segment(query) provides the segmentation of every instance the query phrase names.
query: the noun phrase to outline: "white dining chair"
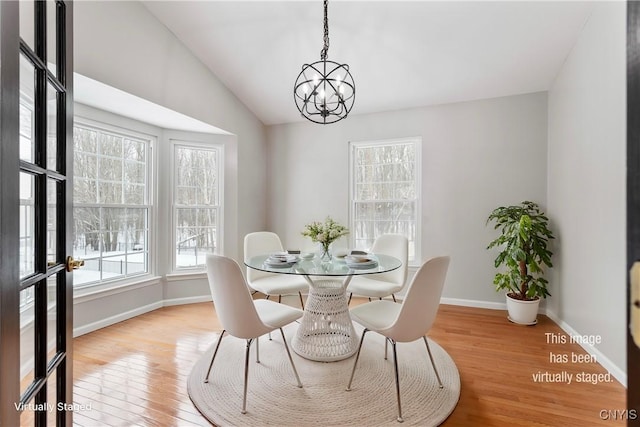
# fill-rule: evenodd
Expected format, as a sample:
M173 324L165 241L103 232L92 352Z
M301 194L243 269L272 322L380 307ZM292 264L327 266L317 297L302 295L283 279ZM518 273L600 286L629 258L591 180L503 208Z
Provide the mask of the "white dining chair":
M208 383L211 370L223 337L226 333L237 338L246 340L242 413L246 413L249 353L251 344L256 341L256 360L259 364L258 338L279 328L283 340L284 346L295 375L298 387L302 386L282 328L302 317L303 312L296 308L264 299L253 300L238 264L233 259L208 253L206 257L207 276L217 316L223 328L216 345L204 382Z
M383 234L376 239L370 251L374 254L380 254L389 255L399 259L402 263L401 267L390 272L363 276L357 276L352 279L347 289L349 296L349 303L353 294L369 297L369 301L374 298L380 299L391 296L396 303L395 294L401 290L404 286L406 281L408 268L408 240L405 236L398 234Z
M288 275L276 274L247 268L246 272L248 285L253 290L262 293L268 299L273 295L278 295L278 302L281 302L282 295L298 293L302 309L304 309L304 303L302 293L308 291L309 285L303 277L295 275ZM245 260L254 256L270 254L284 251L280 238L276 233L263 231L246 234L244 241L244 254Z
M346 390L350 391L364 338L367 331L373 331L385 336L385 360L387 356L387 342L392 344L398 413L397 421L403 423L396 346L396 342L411 342L421 338L423 339L440 388L443 388L442 383L433 359L426 335L432 326L436 317L450 259L447 255L430 259L420 267L408 287L407 293L402 303L398 304L388 300L381 300L359 305L350 310L350 314L353 320L365 327L360 342L356 355L351 376Z

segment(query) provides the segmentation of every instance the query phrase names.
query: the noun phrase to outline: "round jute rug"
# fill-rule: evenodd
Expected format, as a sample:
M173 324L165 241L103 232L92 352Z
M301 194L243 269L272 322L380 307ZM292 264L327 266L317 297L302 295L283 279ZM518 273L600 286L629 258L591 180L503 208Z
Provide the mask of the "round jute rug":
M213 345L195 365L188 379L188 393L196 408L212 423L218 426L397 426L397 406L392 351L389 345L388 361L384 359L384 338L373 332L367 333L350 392L345 391L355 358L329 363L310 361L299 356L290 348L303 386L298 389L280 334L276 331L271 342L265 337L260 339L260 363L255 362L255 344L251 347L246 414L241 413L242 406L245 341L229 336L224 337L211 372L209 383L203 382L213 351ZM422 339L411 343L398 343L397 348L404 425L436 426L443 422L455 408L460 394L460 377L455 363L442 347L430 339L429 344L444 387L440 390ZM295 323L284 329L289 347L296 327ZM362 330L356 327L359 337Z

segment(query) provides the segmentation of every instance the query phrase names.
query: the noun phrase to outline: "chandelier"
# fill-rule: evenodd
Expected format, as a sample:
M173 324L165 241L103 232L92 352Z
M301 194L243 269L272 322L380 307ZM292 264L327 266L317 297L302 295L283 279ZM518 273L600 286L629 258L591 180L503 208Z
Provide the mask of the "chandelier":
M353 106L355 98L355 83L349 71L349 66L328 60L329 36L327 11L328 7L328 0L324 0L324 43L320 56L320 60L311 64L304 64L294 86L294 98L297 107L303 117L315 123L324 124L334 123L347 117Z

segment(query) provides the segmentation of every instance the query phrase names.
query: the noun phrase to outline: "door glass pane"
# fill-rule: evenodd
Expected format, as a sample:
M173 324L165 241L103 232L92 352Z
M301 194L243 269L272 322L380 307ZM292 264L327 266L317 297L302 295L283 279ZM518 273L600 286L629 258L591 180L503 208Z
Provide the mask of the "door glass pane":
M57 92L49 82L47 88L47 168L54 170L58 170L57 159Z
M24 391L34 378L34 322L35 318L34 301L34 293L35 287L33 286L20 292L20 367L21 391Z
M57 195L58 183L54 180L48 178L47 187L47 261L50 263L54 263L58 260L56 258L57 240L57 219L56 215L57 205Z
M49 404L49 408L55 408L47 413L47 426L56 427L56 418L59 411L57 405L57 391L56 384L57 370L54 370L50 375L47 381L47 403Z
M56 352L57 312L57 293L56 284L58 276L61 276L61 280L64 280L65 271L61 271L57 275L51 276L47 279L47 361L50 361L54 356Z
M20 230L19 265L20 277L22 278L34 273L34 240L35 236L34 199L35 177L29 174L22 172L20 174L20 204L19 208L20 224Z
M55 76L56 74L57 37L56 39L57 26L56 11L57 9L56 2L52 0L47 0L46 12L47 18L47 63L48 67Z
M19 119L20 159L30 162L34 162L35 155L34 126L34 93L35 73L33 65L22 54L20 57L20 102Z
M33 51L35 46L34 41L34 1L30 0L19 0L19 16L20 36L27 44Z

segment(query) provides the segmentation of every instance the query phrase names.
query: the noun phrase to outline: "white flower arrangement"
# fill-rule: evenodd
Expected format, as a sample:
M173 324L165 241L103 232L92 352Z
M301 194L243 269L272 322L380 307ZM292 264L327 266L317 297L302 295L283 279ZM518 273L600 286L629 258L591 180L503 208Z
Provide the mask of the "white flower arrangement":
M338 223L328 216L324 223L315 221L306 225L304 231L302 231L302 235L311 238L312 242L317 242L322 245L323 253L328 253L330 244L342 236L349 234L349 230L344 226Z

